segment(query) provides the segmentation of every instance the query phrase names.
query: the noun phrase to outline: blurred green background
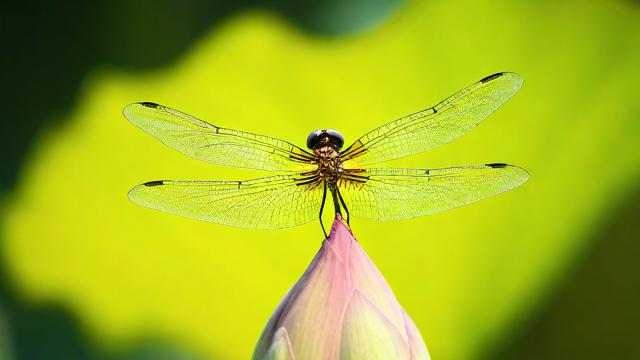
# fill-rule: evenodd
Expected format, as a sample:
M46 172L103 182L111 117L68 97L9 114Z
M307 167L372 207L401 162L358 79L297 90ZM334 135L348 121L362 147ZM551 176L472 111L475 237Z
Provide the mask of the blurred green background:
M401 1L397 0L251 1L68 1L64 4L17 2L2 7L3 116L0 121L0 359L248 359L265 322L287 289L296 281L321 244L317 223L280 231L241 230L172 216L135 206L125 198L129 187L153 179L249 179L262 173L207 165L168 149L127 122L121 115L122 106L135 101L153 101L177 108L218 125L275 136L303 145L309 131L326 127L339 129L349 142L374 127L429 106L485 76L498 71L516 71L526 79L520 92L471 134L441 148L387 165L425 168L504 161L525 167L532 175L528 183L510 192L460 209L414 220L381 223L352 220L354 232L394 289L399 300L421 330L433 359L472 360L497 359L639 359L640 227L640 69L640 4L636 1Z

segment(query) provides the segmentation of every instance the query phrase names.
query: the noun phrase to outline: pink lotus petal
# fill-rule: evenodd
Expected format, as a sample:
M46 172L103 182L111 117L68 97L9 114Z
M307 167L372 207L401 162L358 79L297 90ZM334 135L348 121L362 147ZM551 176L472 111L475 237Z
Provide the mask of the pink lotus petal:
M429 355L418 330L397 301L390 287L341 219L335 219L329 238L324 241L319 251L304 274L283 299L267 324L254 352L253 360L294 358L298 360L314 359L333 360L358 359L411 360L415 359L428 360Z
M342 326L340 360L377 359L409 359L408 345L400 332L372 302L356 289L353 294L346 309Z
M283 327L277 330L274 336L273 341L264 359L273 360L295 360L292 348L286 329Z

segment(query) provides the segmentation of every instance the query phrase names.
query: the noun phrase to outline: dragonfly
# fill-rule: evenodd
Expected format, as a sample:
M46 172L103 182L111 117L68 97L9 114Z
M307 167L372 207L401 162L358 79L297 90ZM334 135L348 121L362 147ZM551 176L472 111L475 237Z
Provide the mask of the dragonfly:
M271 172L269 176L243 181L213 181L159 180L146 182L131 189L127 196L136 204L190 218L242 228L273 229L297 226L319 219L325 238L327 234L322 219L327 197L331 197L336 216L350 223L350 217L378 220L400 220L436 213L474 202L519 186L528 179L528 172L520 167L503 163L430 169L371 167L371 165L427 151L460 137L474 128L515 94L524 81L517 73L501 72L486 77L448 97L434 106L387 123L368 132L344 149L345 138L337 131L329 129L317 130L309 134L305 149L287 141L263 135L216 126L180 111L151 102L132 103L124 108L123 113L128 120L166 145L196 159L218 165L256 169Z

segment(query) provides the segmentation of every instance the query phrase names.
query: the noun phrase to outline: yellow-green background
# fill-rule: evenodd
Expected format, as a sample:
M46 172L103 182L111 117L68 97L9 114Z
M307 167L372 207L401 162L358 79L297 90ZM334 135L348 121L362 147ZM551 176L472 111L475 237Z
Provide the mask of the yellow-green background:
M262 173L214 166L193 160L165 147L127 122L121 115L122 106L135 101L153 101L172 106L222 126L276 136L303 145L310 130L336 127L349 141L382 123L432 105L460 88L496 71L516 71L526 79L520 92L470 135L435 150L387 165L426 168L502 161L519 165L531 172L530 182L511 192L453 211L408 221L379 223L353 219L354 232L396 292L397 297L419 327L434 359L637 359L640 349L633 335L640 317L638 280L640 176L640 3L632 1L356 1L289 5L285 2L160 2L104 2L94 8L80 3L53 9L12 8L3 14L16 31L2 34L16 48L3 51L3 64L9 80L2 89L8 111L1 119L4 157L0 214L1 275L0 359L248 359L268 316L317 251L322 237L317 223L280 231L243 230L189 220L137 207L125 195L131 186L153 179L249 179Z

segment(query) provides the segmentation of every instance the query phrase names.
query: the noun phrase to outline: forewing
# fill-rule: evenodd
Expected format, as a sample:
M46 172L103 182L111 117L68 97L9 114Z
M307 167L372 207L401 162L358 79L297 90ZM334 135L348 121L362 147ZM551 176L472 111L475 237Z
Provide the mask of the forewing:
M467 133L514 95L522 85L523 80L518 74L505 72L489 76L449 97L433 107L401 118L381 126L364 135L342 152L341 157L344 161L354 160L359 166L390 160L422 152L434 148L451 141Z
M377 168L362 170L358 174L346 175L340 183L340 191L352 216L377 220L390 220L405 219L439 212L474 202L508 190L520 185L528 179L528 173L522 168L504 164L486 164L488 165L432 169L413 169Z
M179 111L158 104L145 102L130 104L124 108L124 116L130 121L137 126L158 139L166 145L194 158L208 162L221 165L275 171L302 171L312 169L313 155L294 145L285 141L261 135L218 127Z
M134 202L143 206L182 216L215 223L244 228L269 229L284 228L304 224L318 217L322 196L322 186L319 180L290 175L278 175L245 181L177 181L169 180L148 182L135 187L129 193L129 198Z

